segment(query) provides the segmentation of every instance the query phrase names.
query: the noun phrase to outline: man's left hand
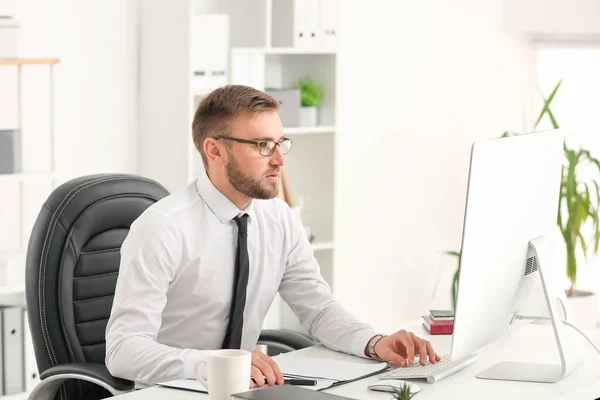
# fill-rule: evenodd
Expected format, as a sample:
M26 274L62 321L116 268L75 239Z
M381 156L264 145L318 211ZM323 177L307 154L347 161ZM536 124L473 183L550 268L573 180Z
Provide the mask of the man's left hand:
M428 358L431 364L441 360L435 352L430 342L418 337L411 332L401 330L393 334L382 338L376 343L374 350L377 356L383 360L396 366L404 367L408 365L412 365L414 362L415 354L419 356L421 365L425 366Z

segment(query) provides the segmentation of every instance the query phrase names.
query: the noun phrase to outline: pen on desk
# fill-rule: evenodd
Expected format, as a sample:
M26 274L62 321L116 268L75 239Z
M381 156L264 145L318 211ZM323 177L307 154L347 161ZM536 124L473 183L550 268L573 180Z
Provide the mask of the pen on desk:
M307 379L299 379L285 378L284 380L284 384L296 385L301 386L313 386L317 385L317 380Z

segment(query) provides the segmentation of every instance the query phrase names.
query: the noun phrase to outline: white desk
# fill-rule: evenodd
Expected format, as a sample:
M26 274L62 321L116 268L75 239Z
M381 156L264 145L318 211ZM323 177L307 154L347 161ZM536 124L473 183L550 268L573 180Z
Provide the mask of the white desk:
M586 341L583 349L590 352L582 367L561 381L553 384L512 382L475 379L476 373L499 361L553 362L558 360L550 326L542 325L529 325L483 348L478 362L434 384L427 384L425 380L414 380L422 389L413 399L417 400L438 399L535 399L588 400L600 397L600 355L596 353ZM151 400L155 399L184 400L207 398L208 396L200 393L161 387L152 387L123 395L118 397L130 400ZM374 376L327 390L325 392L357 399L390 400L391 394L371 391L366 388L367 384L378 380L378 376ZM412 321L404 328L431 341L439 355L450 351L451 336L428 336L418 321ZM344 354L334 352L321 346L316 346L296 352L310 357L362 361L358 358ZM600 344L600 331L586 332L595 343Z

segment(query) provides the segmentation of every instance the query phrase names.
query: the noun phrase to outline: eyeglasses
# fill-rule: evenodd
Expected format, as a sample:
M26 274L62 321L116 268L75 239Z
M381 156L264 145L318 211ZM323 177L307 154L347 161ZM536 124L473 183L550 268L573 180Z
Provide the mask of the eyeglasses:
M254 144L259 148L259 153L263 156L271 156L274 152L276 147L279 146L282 154L287 154L291 149L293 141L289 138L282 138L279 142L271 141L259 141L242 139L228 136L218 136L214 139L226 139L235 141L239 143Z

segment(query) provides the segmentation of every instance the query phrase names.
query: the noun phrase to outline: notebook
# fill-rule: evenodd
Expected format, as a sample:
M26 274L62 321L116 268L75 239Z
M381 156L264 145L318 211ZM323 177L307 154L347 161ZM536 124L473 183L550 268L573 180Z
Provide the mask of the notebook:
M322 390L329 387L336 386L380 373L389 368L387 363L360 362L342 361L318 358L306 357L290 354L284 354L273 357L285 377L292 378L303 378L314 379L318 381L317 386L303 386L302 389Z
M264 387L233 395L234 398L252 400L332 400L348 400L351 398L316 391L312 391L292 385L277 385L270 387Z

